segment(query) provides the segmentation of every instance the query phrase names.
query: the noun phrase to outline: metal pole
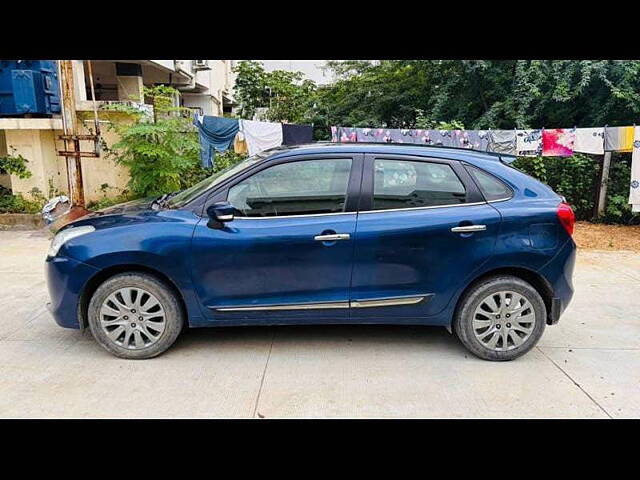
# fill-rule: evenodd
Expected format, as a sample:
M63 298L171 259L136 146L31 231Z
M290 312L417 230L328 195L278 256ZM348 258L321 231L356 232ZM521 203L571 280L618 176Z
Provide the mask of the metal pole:
M69 137L78 135L78 125L76 113L75 94L73 76L73 66L71 60L60 60L60 82L62 97L62 113L64 134ZM80 153L80 140L76 139L65 139L65 147L67 162L67 171L69 192L72 206L84 207L85 203L82 179L82 169ZM69 148L71 143L73 149Z
M91 94L92 98L94 115L95 129L96 140L94 143L94 150L97 155L100 155L100 128L96 102L94 86L92 70L92 65L91 60L87 60L87 64L90 83Z
M607 190L611 160L611 152L605 152L604 155L599 187L598 193L598 197L596 219L604 215L606 206L606 200Z

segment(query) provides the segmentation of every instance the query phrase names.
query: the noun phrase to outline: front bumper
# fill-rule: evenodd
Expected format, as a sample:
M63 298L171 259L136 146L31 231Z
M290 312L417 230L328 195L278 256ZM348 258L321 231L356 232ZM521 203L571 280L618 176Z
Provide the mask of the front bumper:
M81 328L78 316L78 306L81 294L88 280L98 272L97 268L64 256L57 256L53 258L48 257L45 264L45 273L51 302L47 306L58 325L65 328L72 328L77 329Z

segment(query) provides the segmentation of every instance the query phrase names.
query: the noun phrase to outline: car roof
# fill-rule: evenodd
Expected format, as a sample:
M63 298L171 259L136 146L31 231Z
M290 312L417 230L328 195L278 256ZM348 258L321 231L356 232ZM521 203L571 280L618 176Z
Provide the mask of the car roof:
M390 143L351 142L347 143L331 142L317 142L292 146L281 146L265 151L266 158L278 158L292 155L334 153L358 153L387 154L399 154L421 156L430 156L458 160L466 160L472 163L479 160L486 160L510 163L515 160L515 156L492 152L456 147Z

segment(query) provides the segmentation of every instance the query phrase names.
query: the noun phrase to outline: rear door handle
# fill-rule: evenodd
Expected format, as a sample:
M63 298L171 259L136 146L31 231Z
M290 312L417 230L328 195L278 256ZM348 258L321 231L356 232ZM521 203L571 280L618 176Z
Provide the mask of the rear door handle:
M320 235L314 236L314 240L319 241L328 242L326 241L348 240L350 240L350 234L328 234L324 235Z
M451 231L455 233L467 233L481 231L485 231L486 229L486 225L470 225L466 226L460 226L451 228Z

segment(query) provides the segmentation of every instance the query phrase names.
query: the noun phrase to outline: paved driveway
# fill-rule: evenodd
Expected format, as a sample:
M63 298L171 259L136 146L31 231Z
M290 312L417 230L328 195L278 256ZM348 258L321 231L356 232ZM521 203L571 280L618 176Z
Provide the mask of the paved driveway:
M508 363L489 363L468 355L459 342L442 328L387 326L261 327L205 329L186 332L167 353L153 360L129 361L118 359L103 351L88 333L58 328L44 307L47 295L43 274L43 261L49 241L41 232L0 232L0 417L146 417L389 417L486 418L505 417L528 418L640 418L640 254L579 251L575 282L577 291L573 302L557 326L547 329L538 347L519 360Z

